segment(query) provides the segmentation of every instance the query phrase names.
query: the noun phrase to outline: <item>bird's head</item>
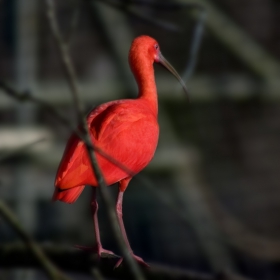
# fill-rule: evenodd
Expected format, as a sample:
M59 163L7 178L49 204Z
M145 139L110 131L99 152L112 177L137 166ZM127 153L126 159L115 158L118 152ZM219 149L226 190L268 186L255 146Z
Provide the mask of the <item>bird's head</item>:
M158 42L154 39L146 35L142 35L134 39L131 46L129 54L129 61L131 68L133 72L137 71L141 71L140 68L145 64L152 64L155 62L160 64L168 70L178 79L187 95L188 97L188 91L184 82L180 76L174 68L164 57L161 53L160 48Z

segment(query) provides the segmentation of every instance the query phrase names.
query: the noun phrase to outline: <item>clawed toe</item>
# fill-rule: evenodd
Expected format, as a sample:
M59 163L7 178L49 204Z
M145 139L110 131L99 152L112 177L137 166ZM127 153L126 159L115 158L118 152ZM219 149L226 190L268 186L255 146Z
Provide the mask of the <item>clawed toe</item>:
M85 251L95 253L99 256L97 257L100 258L101 256L101 254L105 254L114 256L118 256L115 253L109 250L107 250L103 248L99 245L93 246L91 247L78 245L74 245L75 248ZM131 255L138 263L139 264L144 267L150 267L142 258L132 253L131 254ZM121 257L117 262L114 267L114 269L118 268L122 263L124 259Z
M145 267L150 267L142 258L133 254L132 255L132 256L138 263L139 264ZM121 257L118 261L114 267L114 269L118 268L121 264L123 261L123 257Z
M117 255L115 253L109 250L108 250L101 248L100 253L100 254L105 253L103 254L113 255Z
M95 253L99 256L100 259L101 255L101 254L116 255L115 253L109 250L104 249L100 246L91 247L76 245L74 247L81 250Z

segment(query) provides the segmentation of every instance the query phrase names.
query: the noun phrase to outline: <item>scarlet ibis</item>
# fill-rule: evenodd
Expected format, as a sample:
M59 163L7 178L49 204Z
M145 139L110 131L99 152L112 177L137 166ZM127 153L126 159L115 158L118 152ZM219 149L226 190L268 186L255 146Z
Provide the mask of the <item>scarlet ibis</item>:
M159 127L157 118L158 112L157 90L155 81L153 63L156 62L161 64L171 72L179 81L182 85L185 91L187 91L184 83L176 71L161 54L157 41L151 37L142 35L133 40L129 53L129 63L138 85L139 91L137 99L126 99L113 101L99 105L88 114L87 119L92 144L126 167L126 171L122 168L113 163L107 158L96 152L97 161L107 185L118 183L119 189L116 205L116 211L121 232L127 245L130 250L133 257L140 263L145 264L142 258L134 255L129 243L124 226L122 216L122 207L123 195L132 177L127 171L130 170L135 174L139 172L148 165L154 155L157 146L159 134ZM68 142L58 169L55 182L55 190L53 196L53 200L59 200L68 203L74 203L84 189L85 185L89 185L93 187L93 191L91 204L96 242L94 249L99 256L103 253L113 254L113 252L103 249L101 243L97 216L98 204L96 198L96 187L98 187L97 180L91 165L85 144L76 134L72 134ZM123 262L121 258L116 266Z

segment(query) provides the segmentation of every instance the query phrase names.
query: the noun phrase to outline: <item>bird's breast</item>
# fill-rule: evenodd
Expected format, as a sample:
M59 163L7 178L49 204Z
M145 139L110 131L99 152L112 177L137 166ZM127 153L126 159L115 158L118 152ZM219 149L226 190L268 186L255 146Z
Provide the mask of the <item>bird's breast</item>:
M138 173L140 171L150 162L154 155L157 146L159 135L159 128L156 116L149 110L138 105L133 111L130 105L127 109L124 105L120 110L118 105L118 110L113 113L113 109L107 116L104 115L100 124L98 123L92 127L96 129L92 134L94 144L117 162L126 167L134 173ZM110 184L118 178L123 178L127 177L127 173L126 173L103 156L98 156L101 168L106 175L108 184Z

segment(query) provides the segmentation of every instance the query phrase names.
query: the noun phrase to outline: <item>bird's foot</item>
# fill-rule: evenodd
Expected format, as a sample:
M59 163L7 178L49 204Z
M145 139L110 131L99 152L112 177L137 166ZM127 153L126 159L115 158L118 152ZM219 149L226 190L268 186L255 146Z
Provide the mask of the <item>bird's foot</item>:
M138 263L139 264L145 267L150 267L141 257L137 256L132 253L131 254L131 255ZM123 261L123 257L121 257L116 264L114 268L115 269L119 267Z
M103 254L104 254L116 256L117 255L113 252L109 250L104 249L101 245L98 245L91 247L76 245L74 247L84 251L92 252L97 254L100 259L102 253Z

